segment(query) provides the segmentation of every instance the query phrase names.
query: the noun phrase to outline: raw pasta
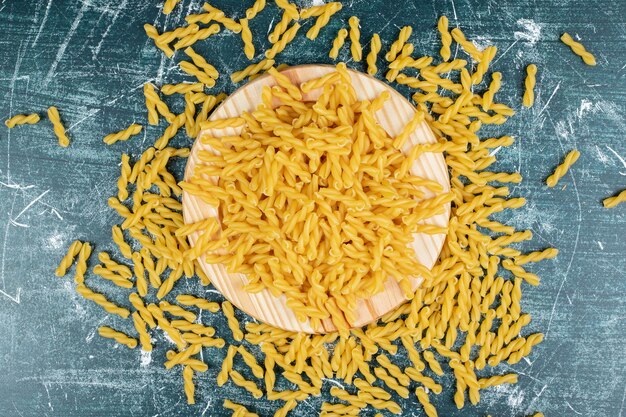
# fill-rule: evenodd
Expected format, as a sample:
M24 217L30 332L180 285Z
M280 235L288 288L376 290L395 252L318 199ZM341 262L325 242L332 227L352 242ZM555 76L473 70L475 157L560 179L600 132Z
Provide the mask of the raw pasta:
M336 37L333 41L332 47L329 53L329 57L333 59L337 59L340 50L343 46L348 35L348 30L342 27L338 32Z
M57 108L53 106L50 106L47 111L48 117L52 124L53 124L54 132L58 139L59 145L63 147L68 147L70 143L68 136L67 136L65 128L62 123L59 112Z
M596 61L594 56L586 50L586 48L580 43L575 41L568 33L564 33L560 38L563 43L570 47L573 52L577 55L581 57L582 59L587 65L594 66L596 65Z
M536 81L536 76L537 68L535 64L531 64L526 67L527 76L525 80L525 90L523 98L523 105L526 107L531 107L534 102L534 89Z
M131 124L129 127L119 132L108 135L103 139L103 142L108 145L112 145L118 141L126 141L132 136L136 135L140 133L143 127L138 124Z
M33 114L23 115L16 115L10 118L5 121L5 125L9 128L13 128L18 125L29 124L37 124L40 120L40 116L34 112Z
M603 204L605 208L612 208L626 201L626 190L624 190L615 196L611 197L609 197L603 200Z
M580 152L577 150L571 150L566 156L562 164L558 165L553 174L549 176L546 180L546 184L550 187L554 187L558 182L567 172L572 165L577 161L580 156Z
M351 52L353 60L357 62L360 62L362 58L362 47L360 43L360 35L359 20L356 16L352 16L349 20L349 26L350 30L349 33L351 44Z

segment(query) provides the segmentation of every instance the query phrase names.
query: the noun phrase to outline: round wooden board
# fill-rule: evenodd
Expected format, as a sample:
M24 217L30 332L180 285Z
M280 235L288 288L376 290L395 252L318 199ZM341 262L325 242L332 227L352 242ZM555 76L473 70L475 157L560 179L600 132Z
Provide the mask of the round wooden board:
M313 329L309 322L299 322L293 312L286 305L286 297L275 298L268 290L253 294L244 291L247 280L246 275L229 273L223 265L209 264L200 259L199 264L217 289L235 305L258 320L285 330L313 333L324 333L337 330L330 320L325 320L320 328ZM392 137L398 135L416 111L415 107L399 93L386 84L368 75L350 70L352 81L359 100L372 100L386 90L392 97L376 115L378 122ZM262 86L272 86L276 84L271 76L263 75L244 86L227 98L211 116L210 120L234 117L244 112L252 112L261 102ZM361 327L377 319L406 301L397 283L391 278L386 281L385 291L367 299L358 300L358 320L353 327ZM412 174L439 182L449 192L449 179L447 167L442 153L424 153L415 163L411 169ZM432 268L438 257L446 235L414 234L413 246L417 259L428 268ZM185 223L191 223L219 215L217 210L197 197L183 192L183 214ZM303 65L285 69L282 73L297 85L334 71L334 67L325 65ZM413 133L402 151L406 153L414 144L435 142L436 138L425 121ZM185 180L191 179L198 160L198 151L211 149L196 139L186 166ZM448 203L445 213L429 218L423 223L446 227L448 223L450 207ZM215 137L238 134L240 129L229 128L225 129L213 129L201 132ZM313 101L319 96L320 90L303 95L305 100ZM194 245L200 234L196 233L189 236L190 244ZM417 289L422 281L420 277L412 280L413 289ZM426 198L433 196L427 192Z

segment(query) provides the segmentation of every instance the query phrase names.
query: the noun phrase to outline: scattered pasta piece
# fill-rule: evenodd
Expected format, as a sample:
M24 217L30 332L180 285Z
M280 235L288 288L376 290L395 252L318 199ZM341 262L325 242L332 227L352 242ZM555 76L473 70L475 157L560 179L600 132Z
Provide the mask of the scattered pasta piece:
M626 201L626 190L622 190L618 195L611 197L609 197L603 200L603 204L605 208L612 208Z
M523 105L526 107L530 107L533 105L535 97L534 90L536 79L537 68L535 64L531 64L526 67L527 76L525 80L525 90L523 98Z
M62 259L59 265L55 271L55 275L59 277L66 275L67 271L71 266L81 250L82 242L75 240L70 246L66 254Z
M171 13L175 7L180 1L181 0L166 0L164 5L163 8L163 13L166 14L166 15Z
M67 135L64 127L61 121L58 109L53 106L48 108L48 117L52 124L53 124L54 132L58 139L60 146L64 147L68 147L70 143L69 139Z
M375 75L378 71L376 64L378 54L380 51L382 46L381 41L379 36L376 32L372 37L370 44L370 51L367 56L366 60L368 65L367 72L371 75Z
M351 51L352 57L356 62L360 62L362 58L362 47L360 43L360 33L359 20L356 16L352 16L349 20L349 26L350 30L349 33L351 44Z
M562 164L558 165L553 174L549 176L546 180L546 184L550 187L554 187L558 182L568 171L571 166L578 160L580 156L580 152L577 150L571 150L566 156Z
M309 30L306 35L307 39L313 40L317 38L319 34L321 29L326 26L329 22L331 17L336 13L341 10L343 6L340 2L333 2L325 4L323 13L318 16L315 23Z
M589 53L581 43L575 41L568 33L564 33L560 38L563 43L570 47L573 52L577 55L581 57L582 59L587 65L594 66L596 65L596 61L594 56L590 52Z
M235 83L241 82L245 79L262 71L266 71L274 65L275 61L272 59L264 59L259 62L251 65L240 71L234 72L231 75L231 80Z
M265 8L266 4L266 0L255 0L254 4L246 11L246 18L249 20L253 19L259 13Z
M442 46L440 50L440 54L443 60L447 62L450 58L451 54L450 45L451 47L452 38L448 30L448 20L446 16L441 16L438 22L437 28L441 36Z
M333 59L337 59L339 52L343 46L348 35L348 29L342 28L338 31L337 35L333 41L332 47L329 53L329 57Z
M131 124L129 127L119 132L107 135L103 140L104 144L111 145L119 141L126 141L132 136L136 135L140 133L143 127L138 124Z
M241 19L239 22L242 28L241 33L241 37L243 41L244 45L244 52L246 56L249 60L253 60L255 53L255 49L251 32L248 23L248 19Z
M18 125L29 124L37 124L40 120L40 116L34 112L33 114L23 115L16 115L10 118L5 121L5 125L9 128L13 128Z
M412 33L412 26L404 26L400 31L398 37L392 44L389 51L386 53L385 57L388 62L394 61L410 37Z
M110 327L106 326L102 326L98 328L98 334L102 337L107 338L114 339L117 343L125 345L133 350L137 345L137 340L128 336L124 333L115 330Z

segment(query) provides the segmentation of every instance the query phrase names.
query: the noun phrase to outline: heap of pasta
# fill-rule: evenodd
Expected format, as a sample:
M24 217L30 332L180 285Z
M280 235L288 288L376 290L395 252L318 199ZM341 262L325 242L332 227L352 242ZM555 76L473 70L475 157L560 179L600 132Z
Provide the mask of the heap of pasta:
M238 415L256 415L247 409L268 411L268 403L258 406L258 399L277 401L274 417L284 417L311 396L324 395L320 416L358 416L364 408L402 414L398 397L419 402L429 417L438 415L432 401L443 392L440 402L453 398L457 407L478 403L482 394L497 385L517 383L517 374L491 370L503 362L513 365L529 355L544 335L527 331L532 316L522 310L523 286L540 284L528 264L557 256L554 248L524 254L512 245L533 238L530 230L519 231L495 215L524 206L524 198L511 196L506 183L520 183L520 174L490 170L496 161L495 150L514 144L512 136L484 137L482 125L505 123L515 110L495 100L503 75L488 70L497 50L493 45L481 51L457 28L449 32L445 16L437 24L442 40L441 57L414 56L410 29L403 29L385 56L386 62L377 61L381 45L373 41L366 59L372 75L387 66L386 80L411 87L418 112L429 124L439 141L406 156L399 152L403 139L386 136L369 117L384 102L384 95L370 102L356 102L342 66L319 85L323 94L314 104L301 101L296 87L282 83L273 68L305 19L316 18L312 39L342 7L334 2L299 11L294 4L281 0L282 19L272 27L265 58L230 76L235 83L269 69L280 85L264 92L264 106L231 121L207 122L210 112L226 95L204 93L204 88L213 88L220 73L190 46L215 34L214 24L250 40L243 25L207 3L203 13L186 16L187 25L160 34L150 25L145 32L168 57L181 48L192 61L180 61L181 68L198 82L144 88L149 125L167 121L161 136L139 156L123 155L117 195L108 201L123 219L111 231L119 250L97 253L101 264L90 270L91 244L74 242L55 273L65 275L75 262L76 291L116 317L98 333L119 343L149 351L163 345L150 335L165 333L170 343L162 357L166 369L179 369L189 404L200 398L213 403L224 391L204 390L206 381L237 385L237 403L225 398L224 406ZM211 261L222 262L251 276L249 291L265 288L287 295L302 317L344 319L348 327L353 297L377 292L381 274L389 274L406 288L406 277L417 272L428 277L407 303L366 327L321 335L290 332L260 323L238 323L243 316L228 301L210 300L210 282L196 261L205 249ZM214 151L203 154L204 163L197 171L200 175L181 186L221 208L222 220L183 225L180 198L182 191L170 160L189 157L189 148L169 146L179 130L193 137L203 128L216 128L219 124L240 126L242 132L234 137L202 138ZM450 221L441 255L429 274L416 262L405 245L417 223L437 212L450 201ZM444 152L451 179L451 193L443 193L439 186L405 173L418 152ZM354 62L362 57L358 19L345 19ZM175 115L163 96L184 94L185 111ZM185 237L202 228L206 240L191 248ZM264 9L265 1L257 0L244 15L250 20ZM117 305L108 296L115 291L126 291L128 302ZM93 289L92 281L110 285L103 295ZM466 59L450 57L453 40ZM342 32L334 50L337 58L347 34ZM625 198L622 193L604 203L613 207ZM182 277L196 278L197 285L178 285ZM290 245L279 246L270 237L282 236ZM195 390L197 372L206 375ZM112 146L124 146L125 133ZM342 389L326 380L341 379ZM177 2L168 0L168 11Z
M246 289L254 293L267 288L275 296L285 295L289 305L301 321L309 319L315 329L321 320L330 318L338 329L352 328L357 319L355 311L358 298L368 298L383 291L388 276L396 280L408 300L414 295L410 277L430 277L430 271L416 260L414 250L408 246L416 232L446 233L446 229L423 224L424 220L443 212L454 195L442 192L445 188L435 181L413 175L408 171L419 154L404 154L399 150L425 115L419 111L397 137L391 137L376 121L375 114L389 97L388 91L371 101L358 101L345 64L339 64L336 71L304 83L301 90L275 69L269 70L279 85L263 88L263 103L255 110L235 118L205 122L203 128L239 127L240 133L235 136L212 137L207 132L198 139L212 151L200 150L200 164L189 181L181 184L182 188L219 208L219 220L204 221L204 235L198 239L198 250L209 263L225 264L229 271L246 274L249 280ZM302 95L318 89L322 91L317 101L304 102Z

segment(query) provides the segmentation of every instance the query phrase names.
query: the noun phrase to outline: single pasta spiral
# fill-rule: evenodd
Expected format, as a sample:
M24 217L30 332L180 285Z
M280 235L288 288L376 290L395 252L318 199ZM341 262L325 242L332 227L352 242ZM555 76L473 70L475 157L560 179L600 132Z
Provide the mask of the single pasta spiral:
M59 265L55 270L55 275L60 277L66 275L67 271L73 263L76 256L80 253L82 245L83 245L81 241L75 240L70 246L66 254L62 259Z
M256 0L253 5L246 11L246 18L249 20L253 19L253 18L265 8L266 4L266 0Z
M120 307L106 299L107 298L103 295L95 292L88 288L83 284L79 284L76 288L77 292L86 299L93 301L97 304L104 308L107 312L121 316L122 318L126 318L130 315L130 311L122 307Z
M166 1L163 7L163 13L166 14L166 15L171 13L176 5L181 1L179 0L166 0Z
M575 41L568 33L564 33L560 38L562 42L569 46L576 55L580 56L587 65L594 66L596 65L596 61L594 56L590 52L589 53L581 43Z
M415 392L418 399L424 409L424 411L428 417L437 417L437 413L436 409L430 401L428 395L423 387L418 387Z
M523 265L530 262L538 262L545 259L551 259L557 256L559 252L559 250L555 248L549 248L542 251L537 251L529 253L528 254L516 257L514 261L516 265Z
M183 372L184 389L188 404L195 404L195 386L193 382L193 368L188 365L184 367Z
M626 190L622 190L618 195L611 197L609 197L603 200L603 204L605 208L612 208L626 201Z
M246 78L263 71L267 70L273 66L275 62L273 59L265 59L255 64L252 64L244 69L240 71L234 72L231 75L231 80L236 83L240 82Z
M329 57L333 59L337 59L340 50L344 44L346 39L348 35L348 29L342 28L338 31L337 35L333 41L332 47L329 53Z
M59 145L63 147L69 146L70 142L65 129L61 121L59 112L57 108L53 106L49 107L47 112L48 116L53 125L54 132L58 139Z
M451 47L452 38L448 30L448 20L446 16L441 16L438 22L437 28L441 35L442 46L440 50L440 54L443 60L447 62L450 58L451 54L450 45Z
M355 61L360 62L362 58L362 47L360 43L360 35L359 20L357 16L352 16L349 20L349 27L350 29L349 34L351 42L351 51L352 57Z
M137 340L128 336L124 333L115 330L110 327L106 326L102 326L98 328L98 333L101 337L113 339L118 343L125 345L132 349L137 346Z
M147 333L146 322L142 318L139 312L132 313L133 322L134 326L137 331L139 335L139 340L141 344L141 349L147 352L152 351L152 346L150 336L148 332Z
M317 18L315 23L309 30L305 36L311 40L313 40L317 38L321 29L326 26L329 22L331 17L340 10L343 8L342 4L338 2L333 2L326 5L322 14Z
M527 75L525 81L525 90L523 98L523 105L526 107L530 107L533 105L535 96L534 93L534 88L536 83L536 79L537 67L535 64L529 64L526 69Z
M119 132L107 135L103 140L104 144L111 145L119 141L124 141L128 140L131 136L136 135L140 133L143 127L138 124L131 124L129 127Z
M549 176L546 180L546 184L550 187L554 187L558 182L567 172L572 165L578 160L580 156L580 152L577 150L571 150L566 156L562 164L558 165L553 174Z
M493 103L494 97L501 87L502 74L499 72L494 72L492 75L492 80L487 91L483 95L482 102L481 104L484 110L487 111L491 109Z
M192 60L195 65L200 68L210 77L215 79L219 78L219 74L216 68L212 65L207 62L204 57L195 52L192 47L187 47L184 51Z
M382 46L381 42L380 37L376 32L372 37L370 44L370 51L367 56L366 59L368 66L367 70L368 74L373 75L377 73L378 69L376 65L377 57L380 51Z
M33 114L23 115L16 115L10 118L5 121L5 125L9 128L13 128L17 125L26 124L37 124L40 120L40 116L34 112Z
M84 281L84 275L87 269L87 262L91 254L92 250L91 246L88 242L84 242L80 250L76 266L75 275L74 279L77 284L82 284Z
M248 23L248 19L240 19L240 24L242 28L241 33L241 37L243 41L244 45L244 52L246 56L249 60L253 59L255 54L255 48L253 42L252 34L249 27Z

